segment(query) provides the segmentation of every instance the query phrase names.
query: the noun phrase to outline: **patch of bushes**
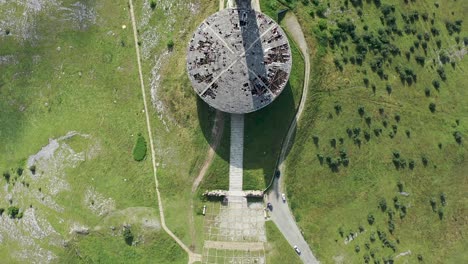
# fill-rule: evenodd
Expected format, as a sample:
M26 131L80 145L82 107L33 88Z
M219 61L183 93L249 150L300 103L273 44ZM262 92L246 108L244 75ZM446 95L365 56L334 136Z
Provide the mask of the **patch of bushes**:
M141 161L145 159L147 152L147 143L144 137L143 137L141 133L139 133L133 150L133 157L135 161Z

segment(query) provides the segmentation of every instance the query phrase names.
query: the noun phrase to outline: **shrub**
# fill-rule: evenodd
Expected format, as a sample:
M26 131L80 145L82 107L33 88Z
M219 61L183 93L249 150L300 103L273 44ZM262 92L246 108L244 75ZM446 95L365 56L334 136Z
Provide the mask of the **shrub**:
M370 262L370 258L368 254L366 254L363 256L365 263L369 263Z
M430 103L429 105L429 109L433 114L436 110L436 104L434 103Z
M445 193L441 193L440 196L440 198L442 206L445 206L446 204L446 194Z
M153 0L152 0L150 4L150 7L153 11L156 7L156 2Z
M336 104L334 107L336 114L339 115L341 113L342 109L341 105L340 104Z
M453 133L453 135L457 143L460 144L462 143L462 136L460 132L457 131Z
M381 198L379 202L379 208L383 211L381 212L385 212L387 208L387 204L385 198Z
M174 46L174 41L171 39L170 39L167 44L167 47L169 51L172 51Z
M371 122L371 118L372 117L369 116L365 117L365 121L368 126L370 126Z
M141 161L146 157L147 149L147 144L145 138L141 135L143 134L139 133L133 150L133 157L135 161Z
M403 192L403 184L400 180L397 184L397 185L399 192Z
M7 171L3 173L3 177L4 177L7 183L9 183L11 175L10 176L10 172Z
M29 169L33 175L36 173L36 167L37 166L33 165L29 167Z
M344 236L344 232L343 227L339 227L338 230L338 232L342 238Z
M393 234L393 233L395 229L395 225L393 220L392 219L388 221L388 229L391 234Z
M124 230L123 235L124 239L127 244L128 245L132 245L133 239L134 241L134 236L131 231L130 227L125 227Z
M22 176L24 170L22 169L24 168L19 167L18 169L17 167L17 172L18 176Z
M426 166L428 165L428 158L425 156L423 156L421 157L423 165Z
M430 200L430 204L431 206L433 211L435 212L436 210L436 199L433 197L431 197Z
M444 213L443 208L439 208L438 213L439 219L442 220L443 218Z
M0 208L0 216L3 215L3 214L5 210L4 208Z
M371 225L375 222L375 218L372 214L368 214L367 220L370 225Z
M19 213L19 208L15 206L10 206L9 208L8 206L7 213L10 217L11 218L17 218L17 217Z
M428 97L430 96L430 90L427 86L425 89L425 96Z
M355 248L356 253L360 252L360 248L359 245L356 245Z
M365 111L364 107L362 106L361 105L358 109L358 112L361 117L364 115Z
M314 135L312 136L314 144L318 147L319 139L320 138L316 135Z

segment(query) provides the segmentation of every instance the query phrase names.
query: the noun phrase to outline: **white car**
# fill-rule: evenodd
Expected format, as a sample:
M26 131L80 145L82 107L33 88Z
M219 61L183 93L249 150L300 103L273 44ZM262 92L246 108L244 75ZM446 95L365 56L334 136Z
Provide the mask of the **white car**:
M281 194L283 195L281 195L283 203L287 202L286 201L286 197L284 193Z
M301 253L301 252L297 245L294 245L294 249L299 256Z

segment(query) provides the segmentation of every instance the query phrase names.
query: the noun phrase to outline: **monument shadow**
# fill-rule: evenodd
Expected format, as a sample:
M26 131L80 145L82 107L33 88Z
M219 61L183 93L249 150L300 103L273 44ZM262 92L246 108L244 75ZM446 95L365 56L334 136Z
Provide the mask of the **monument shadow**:
M257 182L259 177L252 178L252 173L258 175L257 170L261 169L266 187L274 176L282 145L292 122L295 117L296 109L292 89L288 80L281 94L276 97L269 105L261 108L262 101L254 99L253 104L262 109L245 115L244 122L244 156L243 160L244 178L243 189L253 189L259 187ZM244 50L247 50L245 59L250 81L255 80L252 90L252 94L259 95L266 93L267 88L258 84L263 83L262 76L267 76L267 70L264 63L264 53L259 28L257 24L256 13L252 11L251 3L247 0L236 0L238 14L241 24L241 28ZM213 132L214 118L216 110L199 98L197 102L197 108L200 126L207 142L213 147ZM224 127L223 137L215 150L216 154L229 163L230 133L230 113L224 113L224 123L219 125ZM294 140L294 134L291 140L291 145Z

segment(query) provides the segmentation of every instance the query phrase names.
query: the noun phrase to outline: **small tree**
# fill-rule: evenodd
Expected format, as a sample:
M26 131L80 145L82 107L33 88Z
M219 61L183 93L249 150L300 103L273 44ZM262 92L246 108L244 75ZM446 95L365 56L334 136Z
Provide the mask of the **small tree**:
M446 204L446 194L445 193L441 193L440 196L440 198L442 206L445 206Z
M425 156L423 156L421 157L423 165L426 166L428 165L428 158Z
M427 86L425 89L425 95L426 97L430 97L430 95L431 93L429 88Z
M33 165L29 167L29 169L33 175L36 173L36 167L37 166Z
M371 225L375 222L375 218L372 214L368 214L367 220L370 225Z
M364 107L362 106L361 105L358 109L358 112L361 117L364 115L365 111Z
M134 238L134 236L131 231L130 227L124 227L124 229L123 236L125 241L128 245L132 245Z
M429 105L429 109L433 114L436 110L436 104L431 102Z
M430 204L432 208L433 211L436 212L436 199L433 197L431 197L430 200Z
M386 86L387 93L390 94L391 94L392 90L392 86L388 84Z
M6 171L3 173L3 176L5 179L7 183L9 183L11 175L10 176L10 172Z
M338 232L342 238L344 235L344 231L342 226L341 225L338 229Z
M170 39L167 44L167 47L169 51L172 51L174 47L174 41L171 39Z
M453 135L457 143L460 144L462 143L462 136L460 132L457 131L453 133Z
M156 7L156 2L153 0L152 0L150 4L150 7L153 11Z
M406 130L405 132L408 138L410 138L411 134L410 130Z
M381 198L379 202L379 208L383 211L381 212L385 212L387 208L387 204L385 198Z
M399 192L403 192L403 184L400 180L397 184L397 185Z
M319 138L317 135L313 135L312 138L315 146L316 145L318 148Z
M9 208L8 206L7 213L10 217L11 218L16 218L19 213L19 208L15 206L10 206Z
M444 212L442 207L441 206L438 210L438 215L440 220L442 220L444 215Z

